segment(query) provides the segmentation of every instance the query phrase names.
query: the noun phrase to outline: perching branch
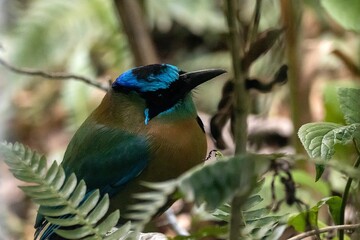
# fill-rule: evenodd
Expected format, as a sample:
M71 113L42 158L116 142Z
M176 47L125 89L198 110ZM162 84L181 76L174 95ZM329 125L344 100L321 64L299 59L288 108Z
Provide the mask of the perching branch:
M95 87L105 91L109 90L107 89L109 88L93 80L83 76L72 74L57 72L53 73L47 72L41 70L26 68L22 68L15 66L12 65L4 60L0 58L0 65L1 65L7 69L15 73L26 75L36 76L44 78L53 79L63 80L74 79Z
M317 234L322 233L329 232L335 230L350 230L360 228L360 224L351 224L347 225L338 225L326 227L319 229L317 229L302 233L297 235L293 237L288 239L289 240L300 240L310 236L313 236Z

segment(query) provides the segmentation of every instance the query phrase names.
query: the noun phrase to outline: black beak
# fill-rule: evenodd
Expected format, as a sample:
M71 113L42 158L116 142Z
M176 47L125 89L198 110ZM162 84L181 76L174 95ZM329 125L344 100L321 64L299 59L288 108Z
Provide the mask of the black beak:
M225 70L219 69L209 69L207 70L202 70L180 74L179 78L185 82L186 84L186 90L190 91L199 85L220 75L226 72Z

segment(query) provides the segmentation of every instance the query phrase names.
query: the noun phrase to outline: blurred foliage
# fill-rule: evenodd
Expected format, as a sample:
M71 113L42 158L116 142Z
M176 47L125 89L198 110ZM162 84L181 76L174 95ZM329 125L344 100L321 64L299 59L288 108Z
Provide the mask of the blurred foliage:
M169 32L175 21L188 29L193 33L200 36L206 32L225 33L227 31L224 16L220 7L219 9L220 1L216 1L200 0L196 1L186 0L182 1L170 0L147 0L149 1L144 1L146 8L149 20L152 26L157 28L163 32Z
M21 66L38 67L44 67L48 68L65 66L65 70L76 70L80 73L81 69L75 66L79 64L91 69L95 72L101 70L101 65L110 66L119 65L126 69L131 61L131 56L127 50L125 37L119 30L119 24L114 11L113 6L111 1L88 0L90 1L81 0L73 3L65 1L56 0L51 2L47 1L31 1L28 8L24 9L19 16L13 29L9 32L9 36L12 41L13 46L4 46L10 56L10 60Z
M356 0L347 0L346 2L339 0L322 0L321 2L324 7L329 14L339 23L344 27L347 29L356 31L360 31L359 23L360 19L359 14L358 14L360 10L360 2Z
M93 78L103 77L107 75L114 77L112 70L115 74L130 67L132 58L127 46L127 39L120 31L120 26L111 1L88 0L82 0L74 2L56 0L54 1L30 1L25 9L19 9L18 15L13 28L8 31L3 44L4 52L10 62L19 66L32 67L50 71L64 71L79 74ZM92 89L84 84L72 81L66 81L59 85L51 85L59 92L55 96L61 97L63 105L69 113L68 124L75 127L81 123L99 100L93 101L86 101L94 94ZM17 90L24 85L35 84L24 76L10 75ZM43 105L44 101L38 101L31 106L38 112L46 112L47 108ZM47 90L42 83L39 94L45 94Z

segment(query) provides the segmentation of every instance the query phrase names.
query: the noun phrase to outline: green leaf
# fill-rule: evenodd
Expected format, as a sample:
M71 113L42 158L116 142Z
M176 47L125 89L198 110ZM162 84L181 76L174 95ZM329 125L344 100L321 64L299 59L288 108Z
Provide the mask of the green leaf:
M313 207L307 211L302 212L293 216L289 218L288 222L288 226L289 225L294 227L296 231L302 232L306 230L308 223L310 223L312 227L313 226L318 226L318 213L321 207L326 204L329 208L329 210L333 219L336 224L339 224L340 214L341 198L337 196L333 196L331 197L325 198L321 200Z
M270 235L266 237L266 239L271 240L276 239L280 239L280 238L283 234L287 227L287 225L283 224L285 225L278 226L274 229L273 230Z
M245 222L245 226L241 233L247 237L243 239L278 239L278 237L272 238L268 235L274 236L278 236L286 229L280 225L280 220L285 216L276 216L272 215L267 207L262 206L255 208L260 203L264 200L258 195L256 194L249 197L244 204L242 208L243 212L243 217ZM225 222L229 222L230 216L231 206L228 204L224 204L221 206L212 213L213 216ZM253 190L254 193L258 193L264 185L265 179L263 179L257 183L258 187ZM250 211L249 209L254 209Z
M245 211L243 212L244 218L248 220L249 221L257 219L259 219L259 218L269 214L270 210L266 208L262 208L258 209L249 211Z
M98 225L97 230L102 235L106 234L109 230L116 225L119 219L120 215L120 211L119 210L115 210L117 211L112 212L105 220Z
M321 2L323 6L330 15L340 24L345 28L349 30L360 31L360 25L359 27L360 17L359 13L360 11L360 1L356 0L345 0L347 1L339 0L322 0Z
M63 199L59 199L59 196L54 193L54 196L51 198L41 198L39 199L35 198L31 199L36 203L40 205L51 207L63 206L64 203Z
M225 211L220 208L217 209L211 213L213 216L223 221L228 222L229 222L230 215L230 211L231 210ZM230 209L230 205L229 208Z
M53 181L55 178L59 169L58 166L57 162L55 161L54 161L49 169L48 169L45 179L48 183Z
M70 202L71 202L74 207L78 207L83 198L86 193L86 185L84 180L81 180L68 200Z
M76 187L77 183L77 179L74 173L70 175L71 176L67 178L65 183L63 187L62 186L61 194L65 197L63 198L68 198L73 192Z
M335 129L342 127L341 125L333 123L310 123L302 126L299 130L298 134L301 141L303 145L307 151L310 157L315 158L319 157L325 160L330 159L333 153L333 149L329 148L328 146L323 144L324 137L329 133Z
M341 197L337 196L330 196L332 197L325 198L319 201L316 207L320 208L321 207L325 204L327 204L331 215L335 224L340 224L340 215L341 209L340 211L342 201Z
M175 193L177 186L177 181L173 180L159 183L152 183L144 182L143 185L149 188L149 192L142 193L134 195L134 198L141 200L136 205L129 206L128 210L136 210L125 216L131 219L136 220L132 225L133 229L140 232L146 223L158 212L160 208L164 206L167 201L171 198L173 198L173 194Z
M360 124L354 124L346 126L339 125L339 124L323 122L317 123L309 123L302 126L298 131L298 135L303 145L311 158L320 158L327 162L333 155L334 153L334 148L335 144L345 144L352 140L355 133L359 128ZM316 181L320 178L324 170L324 165L320 164L321 165L317 164L317 168Z
M106 194L89 215L88 217L88 221L92 224L95 224L103 218L107 212L109 207L109 196Z
M110 233L112 234L104 238L104 240L111 240L128 239L124 237L129 235L131 227L131 226L130 222L127 222L127 223L123 225L118 229L114 232ZM121 238L122 236L123 238Z
M43 215L51 217L60 216L65 215L70 213L72 209L68 206L63 206L65 207L59 207L55 208L51 207L44 207L40 208L38 212Z
M55 233L62 237L63 237L67 239L80 239L89 235L92 233L92 229L88 226L84 226L69 230L65 230L59 229L55 230Z
M252 219L246 220L247 225L248 224L252 224L257 227L260 226L260 227L266 225L278 223L278 221L284 216L270 216L266 215L256 219ZM264 214L266 210L264 208Z
M82 214L86 215L95 207L98 202L100 198L100 194L99 190L95 190L97 191L93 191L81 205L78 209Z
M338 91L338 96L341 110L343 112L346 123L349 124L360 123L360 110L359 112L360 106L360 89L352 88L339 88Z
M253 195L248 198L244 204L243 209L245 210L246 208L246 210L251 208L255 206L264 200L263 199L260 195Z
M317 211L311 209L307 212L302 212L293 216L290 217L288 221L288 225L294 227L295 230L299 232L304 232L307 228L308 224L310 224L312 226L317 226Z
M250 192L256 185L256 177L259 174L255 168L260 168L260 165L269 165L269 156L264 156L252 154L246 154L227 159L221 159L209 165L198 167L188 172L179 178L179 188L187 200L194 200L198 205L204 202L206 203L206 207L211 211L233 197L235 193L243 194L245 199ZM224 174L225 171L228 174Z

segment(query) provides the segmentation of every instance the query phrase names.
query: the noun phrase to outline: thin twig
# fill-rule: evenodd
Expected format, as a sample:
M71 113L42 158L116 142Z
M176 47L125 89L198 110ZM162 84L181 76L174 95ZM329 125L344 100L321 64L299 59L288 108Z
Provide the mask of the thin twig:
M65 80L69 79L73 79L84 82L85 83L89 85L93 86L102 90L107 91L108 89L109 88L93 80L86 77L73 74L64 73L58 72L54 73L46 72L41 70L26 68L22 68L14 66L11 64L0 58L0 65L11 71L19 74L35 76L51 79Z
M335 230L347 230L360 228L360 223L358 224L340 225L331 226L322 228L317 230L313 230L299 234L293 237L288 239L289 240L300 240L310 236L316 235L318 233L322 233L329 232Z
M247 43L248 46L246 47L250 47L251 43L255 41L258 33L258 29L260 20L261 12L262 0L256 0L256 3L253 18L252 31L251 29L250 39Z

